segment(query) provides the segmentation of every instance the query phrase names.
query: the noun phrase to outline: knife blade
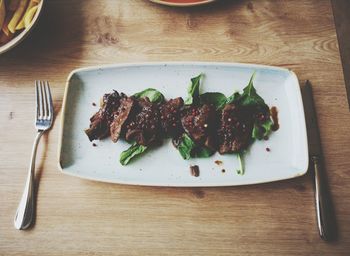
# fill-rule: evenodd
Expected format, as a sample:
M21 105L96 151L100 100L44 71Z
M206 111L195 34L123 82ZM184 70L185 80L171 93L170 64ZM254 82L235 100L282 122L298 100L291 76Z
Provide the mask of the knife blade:
M315 195L316 211L319 234L323 240L328 241L336 240L336 225L334 212L324 169L322 148L316 113L312 91L312 87L310 81L306 81L306 84L302 90L304 107L306 122L308 139L310 163L310 167L313 167L313 173Z
M319 130L318 125L317 116L315 108L311 84L309 80L307 80L303 89L304 89L303 93L304 99L304 108L306 120L307 131L309 150L309 154L313 156L322 156L322 149Z

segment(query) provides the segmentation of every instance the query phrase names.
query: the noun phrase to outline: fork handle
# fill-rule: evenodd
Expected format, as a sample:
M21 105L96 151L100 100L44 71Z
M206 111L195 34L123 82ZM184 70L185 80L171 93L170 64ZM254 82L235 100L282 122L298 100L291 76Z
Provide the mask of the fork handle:
M14 225L16 229L20 230L27 229L32 223L34 219L35 203L35 163L37 148L40 139L44 131L39 130L35 138L32 150L30 165L26 182L22 197L19 204L14 220Z

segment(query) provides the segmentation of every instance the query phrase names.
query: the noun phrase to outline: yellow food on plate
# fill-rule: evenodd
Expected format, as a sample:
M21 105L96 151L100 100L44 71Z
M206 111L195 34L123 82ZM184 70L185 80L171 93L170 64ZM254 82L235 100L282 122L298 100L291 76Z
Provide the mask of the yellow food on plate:
M24 23L26 29L30 24L38 8L38 6L35 6L33 7L25 14L24 19Z
M11 33L15 33L17 24L19 23L26 9L28 2L28 0L20 0L19 5L14 14L8 25L8 29Z
M13 14L13 12L9 11L6 14L6 16L2 26L2 31L5 35L6 33L6 36L10 36L10 34L13 34L9 31L8 26L9 23L12 18Z
M30 27L32 21L39 7L40 0L0 0L0 46L8 42L17 35L24 29Z
M16 28L16 30L20 30L28 27L34 16L38 8L38 3L35 1L37 0L30 0L30 1L27 7L26 11L21 20L17 25Z
M22 19L18 24L16 27L16 30L21 30L25 28L24 19L23 17Z
M1 29L5 20L6 14L5 0L0 0L0 27Z

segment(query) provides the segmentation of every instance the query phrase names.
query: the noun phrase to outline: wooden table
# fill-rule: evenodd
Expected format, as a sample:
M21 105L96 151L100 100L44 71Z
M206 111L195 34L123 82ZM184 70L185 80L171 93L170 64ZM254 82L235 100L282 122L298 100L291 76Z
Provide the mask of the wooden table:
M346 0L331 0L332 4L335 23L337 33L339 49L340 50L341 58L343 66L344 76L349 106L350 109L350 16L348 13L350 9L350 1Z
M0 137L1 143L0 166L0 255L186 255L350 255L350 148L349 129L350 119L331 5L328 0L272 1L220 1L216 4L190 9L178 9L159 6L144 0L119 1L115 0L47 0L46 9L36 30L19 47L0 57ZM310 175L291 180L262 185L222 188L166 188L127 186L94 182L63 175L58 171L56 152L62 99L67 75L72 69L88 65L160 60L187 60L259 63L289 68L295 71L301 82L309 78L314 86L314 92L331 191L333 196L339 229L339 240L333 243L326 243L319 238L316 226L312 181ZM51 132L43 138L37 160L38 198L36 225L30 231L16 231L13 226L13 217L23 189L34 134L33 121L35 79L49 79L52 85L57 119Z

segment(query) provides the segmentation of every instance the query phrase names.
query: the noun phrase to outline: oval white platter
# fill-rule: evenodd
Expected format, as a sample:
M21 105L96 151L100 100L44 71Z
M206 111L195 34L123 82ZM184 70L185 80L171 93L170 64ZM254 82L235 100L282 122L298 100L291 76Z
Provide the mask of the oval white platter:
M229 63L175 62L162 63L148 63L122 64L84 68L72 71L68 78L63 104L61 131L59 141L59 166L63 173L94 180L116 183L140 185L192 187L245 185L268 182L292 178L305 174L308 167L308 151L304 112L298 79L292 71L282 68L261 65ZM122 166L119 162L119 156L122 151L128 148L129 144L123 141L113 142L108 138L101 141L95 141L95 148L85 134L83 130L89 126L89 119L98 109L99 101L103 94L116 90L130 95L146 88L152 87L161 91L167 99L181 96L185 99L190 78L204 72L205 76L202 87L202 92L221 92L228 95L235 91L241 91L247 84L254 70L256 73L254 85L258 92L269 106L276 106L279 113L280 130L272 133L268 141L257 141L250 148L244 159L245 167L245 175L239 175L235 172L239 167L236 155L221 155L217 153L210 158L202 159L183 160L178 152L172 145L171 140L166 140L163 145L147 153L135 161L126 166ZM190 165L198 165L200 169L200 177L193 177L190 172ZM215 160L223 161L221 165L216 165ZM269 153L266 148L270 149Z

